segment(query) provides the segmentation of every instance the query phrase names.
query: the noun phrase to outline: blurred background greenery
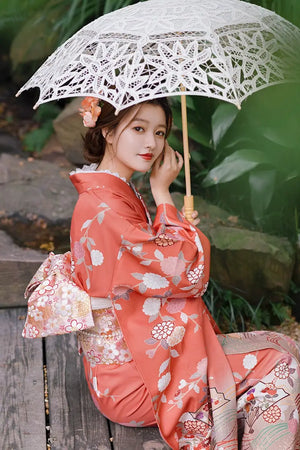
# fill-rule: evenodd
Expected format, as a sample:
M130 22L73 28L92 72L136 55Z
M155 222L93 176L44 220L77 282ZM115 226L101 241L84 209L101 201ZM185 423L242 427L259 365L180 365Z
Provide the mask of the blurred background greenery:
M257 230L286 237L295 244L299 238L300 188L300 82L270 87L256 93L243 103L241 112L230 104L203 97L188 97L188 113L193 195L198 195L251 223ZM84 25L103 14L138 1L131 0L2 0L0 6L0 68L0 82L12 81L17 85L24 83L40 65L57 47ZM39 126L25 137L24 145L28 151L39 152L53 131L52 121L60 111L65 101L41 106L35 117ZM294 24L300 27L300 0L256 0L248 2L273 10ZM180 98L171 98L174 115L174 128L169 142L175 149L182 150ZM237 322L261 320L263 326L263 317L243 305L243 300L239 299L243 314ZM210 309L216 308L219 297L224 302L224 294L220 295L219 287L213 286L209 296L216 298ZM228 323L232 322L231 315L237 298L228 293ZM182 172L172 187L184 193L184 175Z

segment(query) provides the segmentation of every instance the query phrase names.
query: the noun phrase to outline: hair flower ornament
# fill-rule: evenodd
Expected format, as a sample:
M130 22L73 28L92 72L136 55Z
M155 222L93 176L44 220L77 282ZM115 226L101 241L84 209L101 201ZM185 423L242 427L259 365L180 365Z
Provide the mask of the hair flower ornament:
M101 113L101 108L99 105L99 99L95 97L93 97L87 96L89 97L85 97L81 103L81 108L79 108L80 115L83 117L83 123L85 127L91 128L95 127L97 120Z

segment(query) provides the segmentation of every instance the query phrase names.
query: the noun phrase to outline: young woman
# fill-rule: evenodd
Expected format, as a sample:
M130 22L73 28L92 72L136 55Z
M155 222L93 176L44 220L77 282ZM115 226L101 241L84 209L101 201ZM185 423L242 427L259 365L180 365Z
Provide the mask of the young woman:
M210 315L201 298L208 284L210 249L208 239L194 226L199 222L194 212L194 223L188 222L173 204L168 188L182 168L182 157L169 146L166 140L171 127L171 112L166 99L148 101L122 111L116 116L113 107L106 103L100 108L97 99L86 98L81 111L86 125L91 127L85 138L85 156L93 164L71 173L71 180L79 194L71 225L71 254L49 256L29 285L26 294L31 294L24 336L33 337L77 331L87 380L95 404L103 414L113 421L129 426L158 425L163 437L172 449L295 449L300 448L299 429L300 385L299 352L293 340L283 335L263 331L222 335ZM157 210L153 224L141 197L129 180L135 171L146 172L151 170L150 183Z

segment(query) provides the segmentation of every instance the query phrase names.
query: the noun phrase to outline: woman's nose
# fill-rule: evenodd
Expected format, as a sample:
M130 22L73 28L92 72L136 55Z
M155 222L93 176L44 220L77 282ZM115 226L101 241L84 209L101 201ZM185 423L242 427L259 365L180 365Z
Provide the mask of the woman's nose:
M146 133L146 137L145 146L148 148L154 148L156 144L155 137L155 135L154 134L149 132L150 133Z

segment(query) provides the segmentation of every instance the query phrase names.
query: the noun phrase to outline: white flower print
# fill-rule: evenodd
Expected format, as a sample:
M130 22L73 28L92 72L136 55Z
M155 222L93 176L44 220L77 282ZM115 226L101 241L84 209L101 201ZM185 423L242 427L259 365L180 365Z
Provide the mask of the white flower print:
M171 378L170 372L169 372L164 375L158 380L158 389L160 392L164 391L166 387L167 387L170 382Z
M27 329L28 333L28 337L32 338L38 337L37 336L39 332L38 330L35 326L31 326L31 324ZM27 337L25 334L24 330L23 329L22 335L23 337Z
M92 368L93 367L96 365L101 363L101 355L95 353L94 349L90 349L92 350L86 352L86 357L89 362L90 362Z
M182 326L176 326L169 337L167 338L167 342L170 347L172 347L176 345L181 342L184 336L185 332L185 328Z
M286 362L282 362L276 366L274 371L277 378L278 377L280 379L285 379L289 377L289 374L290 372L288 364Z
M68 299L63 299L62 297L62 300L54 305L55 312L59 315L64 316L62 317L69 316L71 313L71 304L70 304Z
M164 288L169 286L169 282L166 278L154 273L145 273L142 280L144 284L147 288L154 289L159 289Z
M43 320L43 312L39 310L36 310L34 318L36 321L39 321Z
M249 369L249 370L254 368L255 367L257 363L257 359L255 355L251 354L247 354L244 358L243 361L243 365L245 369Z
M74 295L78 294L78 291L75 284L73 284L67 283L69 284L65 285L61 288L62 294L62 299L67 300L68 300L74 296Z
M114 344L111 344L107 349L106 347L103 355L105 358L106 359L111 360L115 359L115 357L119 355L119 351Z
M161 305L161 300L157 298L147 298L144 303L143 306L143 311L145 315L151 316L156 315L159 313Z
M276 405L271 405L263 414L263 416L264 420L268 423L275 423L280 419L281 415L281 411L278 405L274 404Z
M44 281L41 286L42 286L38 291L39 295L53 295L54 291L52 286L50 285L50 281L48 280L44 280Z
M204 266L205 265L201 264L194 269L188 272L187 277L190 283L193 284L197 284L199 281L203 273L204 267Z
M113 322L111 318L111 317L104 316L100 318L99 322L99 326L104 333L108 333L113 327Z
M49 317L49 319L47 319L44 330L45 331L45 335L47 334L51 334L59 330L59 325L58 321L56 317Z
M73 319L69 321L69 325L66 326L65 329L67 332L71 332L77 330L82 330L83 328L83 323L81 322L79 322L75 319Z
M28 307L28 315L33 318L33 319L37 321L42 320L43 316L43 312L37 309L36 309L34 305L32 305Z
M103 253L101 251L97 250L92 250L90 254L91 254L91 259L93 267L94 266L99 266L103 264L104 258Z
M120 352L119 356L119 360L122 362L128 362L132 360L132 357L130 352L129 349L121 349Z
M153 327L151 333L154 338L160 340L164 339L171 335L172 332L174 328L174 323L170 321L166 321L159 323Z
M45 294L44 296L39 297L37 301L37 306L40 307L45 307L45 306L48 302L48 298Z

